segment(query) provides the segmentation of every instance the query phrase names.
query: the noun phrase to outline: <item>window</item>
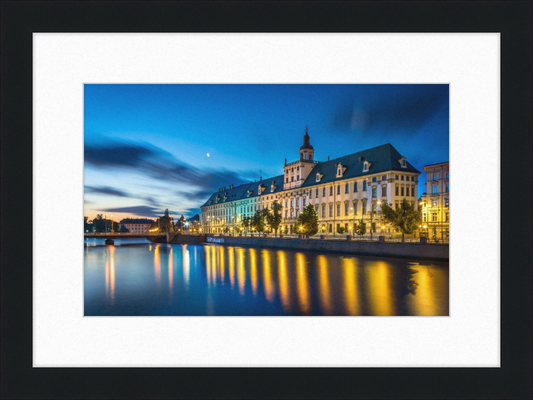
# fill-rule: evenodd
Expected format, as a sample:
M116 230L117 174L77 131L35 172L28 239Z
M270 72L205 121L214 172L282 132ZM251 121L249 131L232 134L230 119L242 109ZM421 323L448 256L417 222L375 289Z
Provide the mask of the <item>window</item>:
M414 176L411 176L411 181L414 181Z
M398 175L395 175L395 179L398 180Z
M445 216L445 222L448 222L449 220L449 213L446 213Z
M377 197L377 193L375 192L377 192L377 188L375 187L373 187L372 190L372 197Z
M330 189L330 196L334 195L333 194L333 186L331 186Z
M296 207L299 207L299 199L296 199Z
M306 199L304 196L303 201L303 205L305 208L306 204Z
M326 195L326 189L324 186L323 191L323 197L327 196Z
M385 197L387 196L387 188L386 186L382 186L382 196Z
M366 205L367 207L366 203L363 203L362 213L365 214L366 214L366 207L367 209Z
M438 203L438 199L432 199L432 205L433 207L437 207Z
M424 212L423 217L423 222L427 222L426 219L426 215Z
M313 192L311 188L310 192L310 196L309 196L311 200L313 195L312 194Z
M377 205L375 204L373 204L372 209L372 210L375 214L377 211Z
M294 176L291 177L291 182L294 182Z
M294 205L294 201L292 199L290 203L291 207L292 209Z
M291 214L291 218L295 217L294 216L294 212L292 210L290 216Z
M319 195L319 190L317 187L316 192L316 196L318 199Z
M437 222L437 214L438 213L434 212L431 214L432 220L432 222Z
M356 181L354 184L354 192L358 192L358 184Z
M345 215L348 216L349 214L349 203L345 203Z
M366 191L367 189L367 182L365 181L363 181L363 191Z
M433 174L433 180L437 180L437 174Z
M383 175L382 177L382 181L385 181L387 179L387 175Z
M329 210L329 216L332 217L333 217L333 207L334 206L330 205Z
M339 184L337 187L337 195L340 195L341 186Z
M397 185L395 188L395 195L398 196L399 194L399 188Z
M449 198L445 198L445 207L449 207Z
M299 166L297 166L297 171L299 171Z
M318 216L318 212L319 206L318 204L316 205L315 206L315 210Z
M354 215L357 214L357 203L355 203L353 209L354 207Z
M325 219L326 215L326 208L324 204L322 207L322 217L324 217Z
M446 175L446 179L449 179L449 172L447 172Z
M445 192L448 193L449 191L449 184L447 183L445 187Z
M372 182L376 182L377 180L376 176L375 178L374 176L372 179Z
M349 193L349 185L347 182L345 185L345 193Z
M342 215L340 213L341 207L339 203L337 206L337 216L338 216Z
M404 196L404 187L401 187L401 196Z
M401 176L400 177L402 181L404 180L404 176L403 175Z
M297 175L297 180L299 180L299 175Z
M413 185L411 188L411 196L415 197L413 196L415 196L415 189Z
M286 201L285 206L287 209L288 207L288 201Z
M433 185L435 186L432 186L432 193L434 193L434 194L438 193L437 190L437 185Z
M332 224L329 224L328 229L329 233L333 232L332 231Z

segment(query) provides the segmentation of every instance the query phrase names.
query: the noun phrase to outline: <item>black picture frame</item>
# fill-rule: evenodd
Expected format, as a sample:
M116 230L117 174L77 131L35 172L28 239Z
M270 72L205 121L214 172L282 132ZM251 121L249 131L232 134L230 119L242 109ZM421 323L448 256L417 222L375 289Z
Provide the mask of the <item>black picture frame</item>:
M1 372L1 399L153 398L487 398L505 399L532 398L532 232L532 94L532 3L528 1L491 1L465 2L443 1L279 2L240 2L62 1L4 1L1 5ZM501 32L501 232L493 232L501 235L501 368L32 368L32 240L40 240L32 235L32 37L33 32ZM486 194L472 194L473 201L482 201L482 196L499 196L488 187ZM479 218L497 218L482 215L482 204Z

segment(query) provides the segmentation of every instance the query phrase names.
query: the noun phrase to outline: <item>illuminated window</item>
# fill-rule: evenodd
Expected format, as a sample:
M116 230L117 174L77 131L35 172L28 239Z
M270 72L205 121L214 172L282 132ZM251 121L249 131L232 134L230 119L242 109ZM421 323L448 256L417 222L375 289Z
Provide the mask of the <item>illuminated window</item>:
M377 189L378 188L374 187L372 189L372 197L377 197Z
M449 207L449 198L445 198L445 206L448 207Z
M432 205L433 207L437 207L438 203L438 199L432 199Z
M374 213L377 212L377 206L378 205L374 204L373 203L372 210Z
M431 214L432 220L432 222L437 222L437 213L435 212Z
M437 174L433 174L433 180L437 180Z

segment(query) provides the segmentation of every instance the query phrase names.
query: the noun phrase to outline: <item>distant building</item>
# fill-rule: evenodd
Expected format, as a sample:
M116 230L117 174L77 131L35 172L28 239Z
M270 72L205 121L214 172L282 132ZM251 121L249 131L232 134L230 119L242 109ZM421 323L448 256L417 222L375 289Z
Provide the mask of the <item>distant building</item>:
M200 228L200 218L199 214L197 214L187 220L189 224L188 228L189 230L194 232L198 232Z
M133 219L129 218L127 219L122 219L120 222L120 228L125 227L131 233L148 233L154 224L154 221L149 219Z
M422 216L422 224L427 226L427 233L430 238L441 239L449 239L449 226L450 218L449 214L450 202L449 171L449 161L435 164L425 166L424 170L426 173L426 192L421 196L420 201Z
M344 227L347 232L353 232L355 223L363 219L367 226L367 233L371 229L378 234L392 234L390 226L382 225L381 214L381 204L385 202L397 206L405 198L418 209L418 177L421 173L415 168L389 143L334 159L321 162L314 159L314 149L310 142L307 127L304 142L299 151L299 160L291 162L285 162L283 166L284 174L237 186L224 187L213 193L201 207L201 224L205 231L213 233L223 232L227 228L233 230L241 224L242 218L251 216L258 210L271 208L272 204L276 201L283 206L282 214L283 220L281 226L286 233L290 233L297 217L304 208L312 204L319 216L319 232L334 235L339 227ZM370 226L370 210L375 211Z

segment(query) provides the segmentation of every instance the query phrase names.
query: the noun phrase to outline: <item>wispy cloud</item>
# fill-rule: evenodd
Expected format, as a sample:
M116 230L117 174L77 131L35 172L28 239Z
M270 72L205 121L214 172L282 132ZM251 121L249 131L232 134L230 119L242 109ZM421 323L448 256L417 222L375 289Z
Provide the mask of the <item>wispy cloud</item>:
M86 185L84 189L86 194L87 193L91 193L108 195L122 197L132 197L127 193L110 187L104 186L88 186Z
M163 215L164 210L156 207L152 207L143 205L138 205L140 206L123 207L102 209L101 212L106 212L123 213L135 215L143 215L141 216L156 218ZM169 210L170 214L175 216L180 212L173 210Z

